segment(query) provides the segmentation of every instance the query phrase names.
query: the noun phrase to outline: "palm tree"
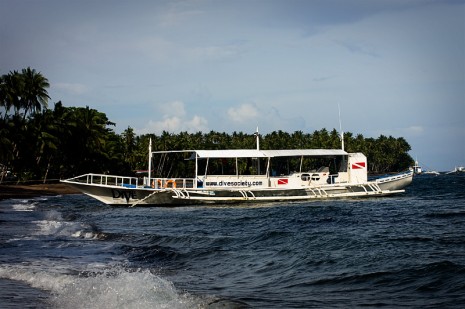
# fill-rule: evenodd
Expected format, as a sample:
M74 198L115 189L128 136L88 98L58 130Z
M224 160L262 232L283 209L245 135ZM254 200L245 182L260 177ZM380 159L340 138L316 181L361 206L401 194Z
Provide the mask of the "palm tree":
M3 75L1 76L0 77L0 107L4 107L5 109L5 114L3 118L5 119L7 118L8 110L9 110L11 106L8 106L7 97L7 90L6 81L7 75ZM1 112L0 115L1 117Z
M22 87L20 95L20 104L24 111L23 120L27 116L28 112L34 112L41 111L42 107L46 108L47 106L49 97L46 88L49 88L50 85L47 79L39 72L39 73L29 67L22 70Z
M42 113L35 115L33 120L35 124L32 129L35 131L36 141L37 142L35 150L37 151L36 157L36 161L39 171L41 164L42 158L45 157L47 161L43 179L43 183L45 183L47 179L51 166L52 160L56 154L58 149L59 141L59 136L58 138L59 130L57 124L57 119L53 117L53 111L47 109Z
M7 74L2 76L0 82L0 106L3 106L5 108L5 112L4 119L7 119L9 110L12 108L14 109L15 115L18 115L21 108L21 104L20 100L24 87L22 75L16 71L11 71Z
M130 165L133 171L136 167L136 155L135 151L136 147L136 136L133 129L129 126L121 135L121 139L123 151L123 156L125 161Z

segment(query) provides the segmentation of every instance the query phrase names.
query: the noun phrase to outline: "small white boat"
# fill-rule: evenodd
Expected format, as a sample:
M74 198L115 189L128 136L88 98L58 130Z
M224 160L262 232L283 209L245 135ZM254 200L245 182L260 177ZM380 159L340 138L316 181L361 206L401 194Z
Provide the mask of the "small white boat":
M415 165L412 167L414 174L418 175L422 173L422 168L419 164L417 160L415 161Z
M134 206L145 205L179 205L211 203L289 201L339 198L384 196L403 193L405 187L412 183L413 171L409 171L368 181L366 156L361 153L348 153L341 149L259 150L257 139L257 149L229 150L204 150L162 151L152 152L149 145L149 163L148 176L141 178L99 174L87 174L64 180L70 186L106 204ZM172 169L165 167L183 163L187 176L169 175ZM153 156L158 157L158 168L152 171L152 160ZM168 159L171 157L178 157L177 161ZM152 172L157 173L157 177L152 177Z
M451 171L446 173L447 174L464 174L465 172L465 167L459 166L460 167L455 167L455 169Z
M423 168L419 164L418 160L415 160L415 164L412 168L413 171L415 175L423 175L436 176L440 175L440 173L436 171L432 170L423 170Z
M426 170L428 171L424 171L423 174L424 175L439 176L440 174L440 173L436 171L432 171Z

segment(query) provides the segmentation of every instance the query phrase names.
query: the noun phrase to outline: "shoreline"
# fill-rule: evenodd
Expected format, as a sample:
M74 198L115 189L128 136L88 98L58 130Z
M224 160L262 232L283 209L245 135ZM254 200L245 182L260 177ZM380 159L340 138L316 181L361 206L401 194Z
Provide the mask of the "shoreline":
M51 196L71 194L77 194L82 193L62 183L53 183L51 184L42 184L20 185L8 185L0 184L0 200L10 199L14 199L29 198L43 196Z

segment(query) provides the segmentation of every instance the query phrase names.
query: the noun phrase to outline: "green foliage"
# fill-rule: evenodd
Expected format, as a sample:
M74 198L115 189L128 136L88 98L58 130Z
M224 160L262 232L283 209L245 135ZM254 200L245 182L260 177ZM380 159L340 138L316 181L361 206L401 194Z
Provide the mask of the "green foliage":
M18 176L18 180L61 179L90 172L124 175L131 175L137 170L143 170L147 168L149 138L152 138L152 150L219 149L256 149L256 139L253 133L234 132L230 134L223 132L194 133L182 132L174 134L165 131L160 135L148 134L137 136L131 126L118 135L110 127L114 125L105 114L89 107L64 107L61 102L55 103L53 110L48 108L48 80L35 70L28 68L20 72L14 71L0 77L0 163L1 181L7 169ZM369 172L381 173L405 170L412 165L413 160L408 153L410 146L404 138L387 137L383 135L377 138L365 138L360 134L355 136L349 132L343 136L347 152L361 152L368 156ZM341 143L339 133L334 129L330 131L323 129L312 133L275 131L260 137L260 149L340 148ZM190 168L188 160L178 162L165 162L173 175L182 173ZM251 166L245 161L241 167L245 170ZM220 160L218 167L222 168Z
M182 132L178 134L171 134L165 131L159 136L151 134L139 136L133 150L137 159L132 167L136 169L145 169L147 165L147 153L149 138L152 138L153 151L197 149L256 149L256 139L254 134L246 134L242 132L234 132L230 135L224 132L211 131L207 133L192 133ZM377 138L365 138L360 134L355 136L350 132L346 132L344 136L345 150L349 152L362 152L367 156L369 173L385 173L402 171L407 169L413 164L413 160L408 153L412 148L404 138L387 137L382 135ZM260 137L260 149L337 149L341 147L340 136L335 128L329 132L323 129L308 133L297 131L291 134L281 131L274 131Z

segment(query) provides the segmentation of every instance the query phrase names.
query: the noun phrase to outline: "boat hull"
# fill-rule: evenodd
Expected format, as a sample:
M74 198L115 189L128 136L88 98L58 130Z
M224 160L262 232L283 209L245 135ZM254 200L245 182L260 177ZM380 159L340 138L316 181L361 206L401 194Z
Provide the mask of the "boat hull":
M299 201L323 199L350 198L377 196L385 196L402 193L404 188L412 182L413 173L405 173L359 184L331 184L314 187L288 188L284 189L268 188L253 189L249 187L229 189L219 188L165 188L159 189L134 186L129 187L125 186L86 183L69 180L64 180L65 183L89 196L94 198L105 204L119 206L178 206L211 203L232 203L290 201Z
M412 171L408 171L408 172L403 173L386 177L384 177L376 179L376 182L381 189L382 190L399 190L404 188L411 184L412 180L413 182L413 177L414 173Z
M119 206L130 206L139 204L144 205L148 204L147 198L152 195L154 204L157 205L172 204L172 193L167 190L156 190L148 188L128 188L115 186L97 185L92 184L72 183L65 181L69 186L91 197L96 199L105 204Z

